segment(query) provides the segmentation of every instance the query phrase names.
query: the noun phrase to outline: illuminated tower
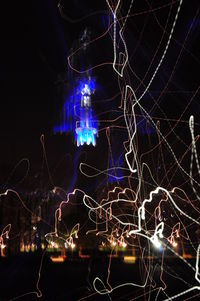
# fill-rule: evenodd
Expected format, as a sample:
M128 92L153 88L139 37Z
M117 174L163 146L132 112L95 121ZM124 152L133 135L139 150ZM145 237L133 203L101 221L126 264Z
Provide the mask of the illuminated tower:
M80 87L77 92L79 99L79 121L77 121L76 126L76 138L77 146L83 145L85 144L90 145L91 143L94 147L96 145L97 125L97 123L95 122L92 110L91 103L91 95L94 94L95 90L95 82L89 77L88 79L84 79L84 80L80 82Z
M90 52L90 47L88 47L90 40L90 31L86 28L81 35L78 41L76 46L72 47L72 51L78 47L79 50L76 55L73 55L70 64L72 65L76 64L80 66L85 70L84 75L83 77L77 78L77 74L75 73L69 67L68 74L68 85L72 88L67 90L70 91L64 104L62 112L62 117L60 125L54 126L53 131L55 133L73 133L77 146L88 145L96 146L97 126L97 120L95 120L95 116L91 104L92 100L92 96L95 92L95 79L91 75L90 67L91 61L92 56Z

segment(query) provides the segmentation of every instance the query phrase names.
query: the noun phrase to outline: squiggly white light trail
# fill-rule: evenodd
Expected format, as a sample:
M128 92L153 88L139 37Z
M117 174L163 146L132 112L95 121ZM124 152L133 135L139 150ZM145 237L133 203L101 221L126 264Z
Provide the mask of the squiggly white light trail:
M184 2L183 0L170 2L163 7L171 6L166 26L171 22L170 29L164 29L163 35L168 36L164 46L160 42L154 58L161 52L153 71L150 65L144 79L148 76L149 80L145 84L134 68L134 58L131 66L131 57L125 33L127 29L129 20L143 13L133 14L137 0L131 0L125 16L121 13L122 0L113 1L106 0L108 11L111 17L109 26L105 33L93 40L89 44L102 39L109 33L113 43L113 61L105 64L112 66L113 74L118 77L119 89L121 93L120 105L112 109L121 115L111 119L107 118L103 119L105 112L98 114L103 118L99 122L101 126L100 133L106 137L110 156L113 163L112 152L112 142L110 129L123 129L125 139L121 143L123 150L121 156L124 160L123 166L112 166L100 168L82 161L79 166L79 172L89 181L95 178L114 178L114 184L99 184L101 192L96 193L95 197L78 188L69 193L56 186L50 191L55 195L62 194L61 200L54 213L54 224L50 231L45 234L45 238L49 246L53 248L61 244L63 248L72 250L76 247L82 227L81 223L77 219L67 233L62 233L61 224L65 219L64 211L71 203L71 199L79 199L88 213L88 220L94 225L86 229L85 233L88 238L92 235L98 238L102 247L110 250L109 261L106 280L96 275L92 280L93 292L80 300L88 299L95 294L106 295L112 300L112 294L125 287L134 288L130 300L172 300L186 296L196 290L200 290L200 277L199 266L200 246L198 238L194 238L194 231L200 230L199 212L199 185L200 168L198 146L199 135L195 136L194 115L190 114L185 131L190 135L190 148L176 132L177 125L183 121L174 119L174 127L167 121L167 112L163 113L163 117L153 117L145 106L145 98L159 75L159 71L167 58L174 36ZM135 280L126 281L112 284L112 256L117 254L118 250L127 250L128 260L139 260L137 273L141 275ZM164 262L170 258L179 260L186 270L191 272L191 282L178 273ZM154 138L140 135L138 118L140 114L154 130ZM1 254L3 254L11 229L10 223L1 230L0 239ZM1 196L5 197L10 193L15 195L27 212L33 213L15 190L7 189ZM41 142L50 182L53 187L54 183L48 164L44 142L44 135L41 135ZM171 294L167 276L182 282L180 292L178 286ZM33 292L39 299L42 295L39 285L43 259L42 257L36 285L37 292ZM70 58L77 55L78 49L68 57L68 65L75 72L83 73L90 70L79 71L72 63ZM174 141L178 136L178 141L182 141L183 151L174 146ZM191 150L190 167L183 161ZM184 247L188 243L193 253L188 255ZM139 89L132 79L132 75L137 80L144 90ZM151 101L163 112L153 95ZM161 126L168 122L169 132ZM90 68L92 69L105 65L101 63ZM198 87L191 99L198 94L200 87ZM162 176L157 175L161 169L163 173ZM161 10L162 6L151 11ZM151 3L145 2L151 9ZM59 2L59 9L63 12Z

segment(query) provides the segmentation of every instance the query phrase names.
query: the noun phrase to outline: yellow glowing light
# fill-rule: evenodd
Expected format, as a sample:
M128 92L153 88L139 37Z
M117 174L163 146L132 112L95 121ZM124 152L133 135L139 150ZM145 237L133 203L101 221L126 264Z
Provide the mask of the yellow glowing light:
M73 250L76 246L74 243L71 243L71 247Z
M190 254L184 254L181 256L185 259L190 259L194 257Z
M1 244L1 248L2 250L7 246L5 244Z
M136 259L136 257L134 256L124 256L124 262L127 263L135 263Z
M55 257L51 256L50 258L52 262L54 262L59 263L64 262L65 258L66 257L61 256Z
M25 247L23 243L20 248L20 252L24 252L25 251Z
M127 245L124 241L122 244L123 249L124 247L125 249Z
M112 241L111 245L114 247L118 244L114 241Z
M50 244L52 248L58 248L58 244L52 241L51 240Z

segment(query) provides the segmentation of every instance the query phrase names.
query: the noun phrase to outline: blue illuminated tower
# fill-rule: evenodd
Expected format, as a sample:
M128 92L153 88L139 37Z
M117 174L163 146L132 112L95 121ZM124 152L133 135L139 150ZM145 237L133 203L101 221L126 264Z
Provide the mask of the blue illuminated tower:
M73 133L77 146L88 145L96 146L96 139L98 131L97 125L97 121L93 110L92 109L92 96L95 92L95 79L91 75L91 71L86 71L83 76L79 77L70 70L69 71L69 83L71 87L70 92L64 104L62 112L62 119L60 125L54 127L53 130L54 133ZM85 29L79 40L78 45L81 50L79 51L79 55L76 56L76 61L80 62L82 68L90 70L90 64L91 56L88 51L88 46L90 39L90 30ZM71 62L73 66L74 62Z
M78 89L78 96L80 100L79 101L79 108L80 112L79 121L77 121L76 126L76 136L77 146L83 145L85 144L90 145L91 143L94 147L96 145L97 125L97 123L95 122L92 110L91 103L91 95L94 94L95 90L94 86L94 80L92 80L89 76L88 79L84 79L84 80L80 82L80 89Z

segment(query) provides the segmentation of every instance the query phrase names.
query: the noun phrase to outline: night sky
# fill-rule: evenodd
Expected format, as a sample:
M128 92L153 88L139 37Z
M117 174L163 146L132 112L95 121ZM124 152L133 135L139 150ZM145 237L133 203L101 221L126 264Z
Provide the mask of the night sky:
M1 46L0 67L1 88L0 92L1 102L1 154L0 159L1 173L1 186L6 181L16 164L23 158L29 158L31 166L31 176L40 171L43 160L43 153L40 140L41 135L44 134L48 160L52 171L64 158L74 158L77 151L71 135L53 136L52 131L53 126L58 122L63 103L69 88L69 69L67 63L67 57L74 48L84 28L88 27L92 30L92 34L95 38L104 33L108 22L106 1L60 1L64 17L62 18L56 1L23 1L2 5L1 14ZM152 84L150 93L155 98L164 88L169 78L169 83L158 103L160 107L169 118L178 118L199 85L199 65L200 61L199 32L199 1L184 2L170 47L158 74ZM161 26L164 26L170 7L170 2L155 1L140 3L136 0L134 13L135 17L127 21L127 28L125 36L128 49L130 66L139 78L143 77L155 52L156 46L161 36ZM111 38L108 33L102 41L98 40L92 43L89 56L90 65L94 66L103 63L110 62L102 67L93 70L101 89L96 106L97 115L105 109L111 112L105 118L111 119L116 116L112 111L119 107L121 99L117 76L112 69L113 50ZM104 130L100 135L96 150L87 148L82 151L90 154L85 156L95 158L100 153L107 152L107 147ZM195 96L184 116L187 121L191 112L195 115L198 124L199 108L198 96ZM143 91L143 86L134 75L131 79L129 74L129 80L138 91ZM157 57L145 80L149 80L160 56ZM146 110L152 110L152 104L147 92ZM18 167L19 175L26 171L26 162ZM59 180L66 174L65 170L70 163L67 159ZM183 48L174 73L172 69L183 45ZM164 117L157 107L152 113L155 116ZM122 15L127 11L128 4L122 3L121 8ZM167 8L157 9L151 15L147 10L163 6ZM113 102L106 103L106 99L111 97L118 95ZM171 8L172 12L171 19L175 12L175 8ZM75 67L77 58L75 57L74 61ZM100 124L100 128L106 126Z

